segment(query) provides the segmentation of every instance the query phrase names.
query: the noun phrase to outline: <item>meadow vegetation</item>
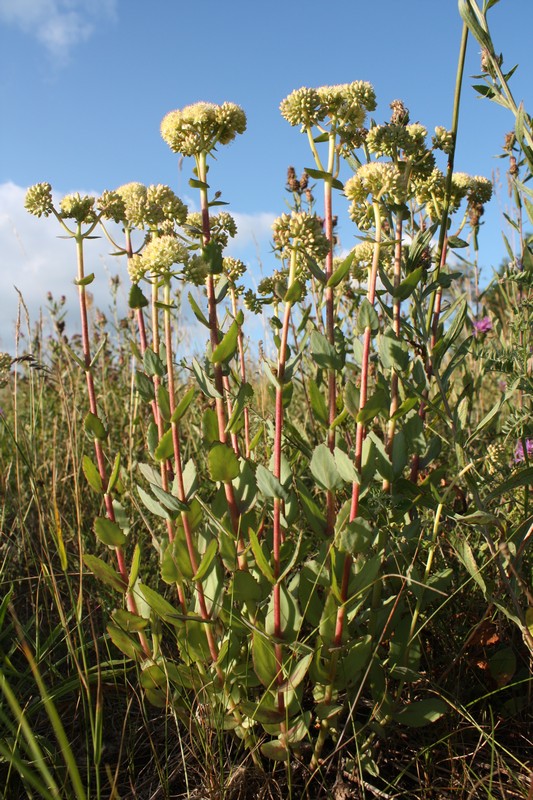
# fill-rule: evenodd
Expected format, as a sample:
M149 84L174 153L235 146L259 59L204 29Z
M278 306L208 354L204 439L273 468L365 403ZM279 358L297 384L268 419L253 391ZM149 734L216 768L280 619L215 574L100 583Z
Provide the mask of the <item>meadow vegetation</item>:
M278 266L252 290L245 264L223 254L237 227L210 175L211 157L246 131L246 113L234 103L198 103L166 114L160 132L172 151L185 160L201 211L191 213L169 186L130 183L96 197L69 195L56 204L49 183L35 184L25 198L30 214L54 217L69 249L80 300L79 334L67 334L65 301L48 295L53 335L28 321L21 298L15 357L1 356L0 709L0 797L5 798L227 798L533 798L531 723L533 471L532 381L533 223L533 145L531 117L513 99L508 72L493 43L486 17L495 0L459 0L464 23L452 124L429 133L397 99L385 113L368 82L297 89L281 102L281 115L308 144L307 168L287 172L288 210L274 222L272 240ZM467 36L483 47L477 92L508 109L510 130L501 153L513 211L505 216L504 237L508 258L487 286L479 286L478 239L494 188L489 178L453 172ZM114 254L128 261L129 314L91 307L91 238L105 235ZM204 352L182 356L182 306L188 305L205 334ZM349 253L338 254L335 213L346 204L359 242ZM267 323L271 348L258 349L246 333L249 320L259 313Z

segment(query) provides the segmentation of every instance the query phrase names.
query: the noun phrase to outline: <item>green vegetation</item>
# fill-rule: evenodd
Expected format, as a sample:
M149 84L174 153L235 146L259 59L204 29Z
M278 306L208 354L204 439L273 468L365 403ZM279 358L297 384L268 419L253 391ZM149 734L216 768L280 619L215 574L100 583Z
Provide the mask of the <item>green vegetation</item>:
M55 335L19 325L16 359L3 356L0 460L3 499L0 571L0 797L62 798L531 798L530 720L533 613L531 541L533 464L531 318L533 295L533 248L524 230L533 223L531 118L514 101L485 19L493 0L480 9L472 0L459 1L464 27L452 129L437 128L433 137L395 100L389 121L368 122L378 103L368 82L294 90L281 104L281 115L306 136L314 163L300 177L289 167L287 183L292 205L273 225L273 243L280 265L254 292L246 286L246 265L223 255L237 228L218 192L209 185L209 158L247 128L244 112L237 105L199 103L167 114L160 127L164 140L192 166L190 186L198 191L200 213L191 213L169 187L128 184L96 198L69 195L56 207L49 184L36 184L27 193L26 208L37 216L54 216L73 254L80 302L81 335L66 336L64 303L49 299ZM483 45L480 93L508 108L514 128L504 147L514 214L507 217L519 249L506 242L510 262L480 295L476 246L484 207L493 194L490 180L452 172L467 31ZM111 326L89 303L91 240L98 232L128 262L130 315ZM208 341L203 355L179 361L181 306L188 302ZM248 349L247 322L256 312L267 318L276 357L254 361ZM349 253L336 258L335 208L346 202L361 242Z

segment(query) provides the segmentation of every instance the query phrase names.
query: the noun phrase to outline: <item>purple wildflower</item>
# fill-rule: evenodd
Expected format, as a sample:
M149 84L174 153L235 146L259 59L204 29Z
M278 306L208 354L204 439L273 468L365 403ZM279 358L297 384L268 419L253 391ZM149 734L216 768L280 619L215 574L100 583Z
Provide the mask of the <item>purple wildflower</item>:
M486 333L493 328L492 322L489 316L486 316L473 322L474 334L475 335Z
M526 455L527 454L528 459L533 459L533 439L527 438L525 439L526 449L524 452L524 445L523 440L519 439L517 442L514 454L514 462L517 464L521 462L525 461Z

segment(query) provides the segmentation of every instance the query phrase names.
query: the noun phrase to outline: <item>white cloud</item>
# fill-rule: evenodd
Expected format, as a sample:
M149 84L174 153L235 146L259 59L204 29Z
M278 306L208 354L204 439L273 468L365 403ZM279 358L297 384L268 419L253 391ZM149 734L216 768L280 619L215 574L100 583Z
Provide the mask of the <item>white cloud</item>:
M262 212L255 214L249 214L230 211L237 224L237 234L235 238L229 242L228 249L228 253L234 257L242 257L243 252L255 248L258 256L260 251L272 238L272 225L277 215L267 212Z
M66 295L68 312L67 320L71 320L71 328L77 328L77 290L73 282L76 276L76 256L73 242L58 238L62 233L56 220L52 217L36 219L23 208L26 189L9 182L0 185L0 274L2 290L0 294L0 349L12 351L19 298L17 292L19 290L27 306L32 324L38 320L40 311L46 304L46 292L51 292L56 299ZM87 244L85 274L95 272L96 278L89 288L94 297L95 305L105 311L110 303L109 278L113 275L120 274L126 284L127 278L124 260L109 256L110 244L104 239L96 239ZM126 307L125 297L121 297L122 307Z
M0 0L0 22L15 27L38 40L46 49L55 61L62 63L67 60L72 49L79 43L88 40L95 30L96 22L104 18L115 19L117 0L63 0Z
M14 351L15 325L19 301L18 288L26 304L33 324L38 321L41 308L46 308L46 296L50 291L56 300L66 295L67 323L70 331L79 330L77 289L73 282L76 276L75 248L73 242L59 238L62 232L55 218L33 217L24 208L26 189L8 181L0 185L0 275L2 290L0 294L0 350ZM94 297L94 305L107 314L111 299L109 285L110 277L118 274L123 282L119 295L120 302L119 313L125 314L129 282L124 259L110 256L111 246L104 237L86 243L86 274L94 272L96 277L88 289ZM261 253L268 255L270 247L271 225L276 215L269 213L247 214L238 212L233 214L237 222L238 234L230 243L227 253L246 261L252 273L256 271L253 265L261 262ZM188 335L184 346L199 341L203 347L205 330L197 328L184 300L184 329ZM73 187L72 191L79 190L81 194L99 194L81 187ZM45 309L45 322L50 318ZM256 281L249 275L253 286Z

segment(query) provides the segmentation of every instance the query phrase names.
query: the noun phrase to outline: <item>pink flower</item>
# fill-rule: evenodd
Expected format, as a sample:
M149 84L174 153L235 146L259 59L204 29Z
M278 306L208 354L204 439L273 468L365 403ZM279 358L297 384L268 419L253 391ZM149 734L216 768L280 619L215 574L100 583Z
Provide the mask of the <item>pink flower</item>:
M533 439L526 438L525 441L526 448L524 452L524 445L523 440L519 439L517 442L514 454L514 462L519 463L526 460L526 453L528 459L533 459Z
M476 336L479 334L485 333L492 330L493 326L490 317L486 316L473 322L474 334Z

